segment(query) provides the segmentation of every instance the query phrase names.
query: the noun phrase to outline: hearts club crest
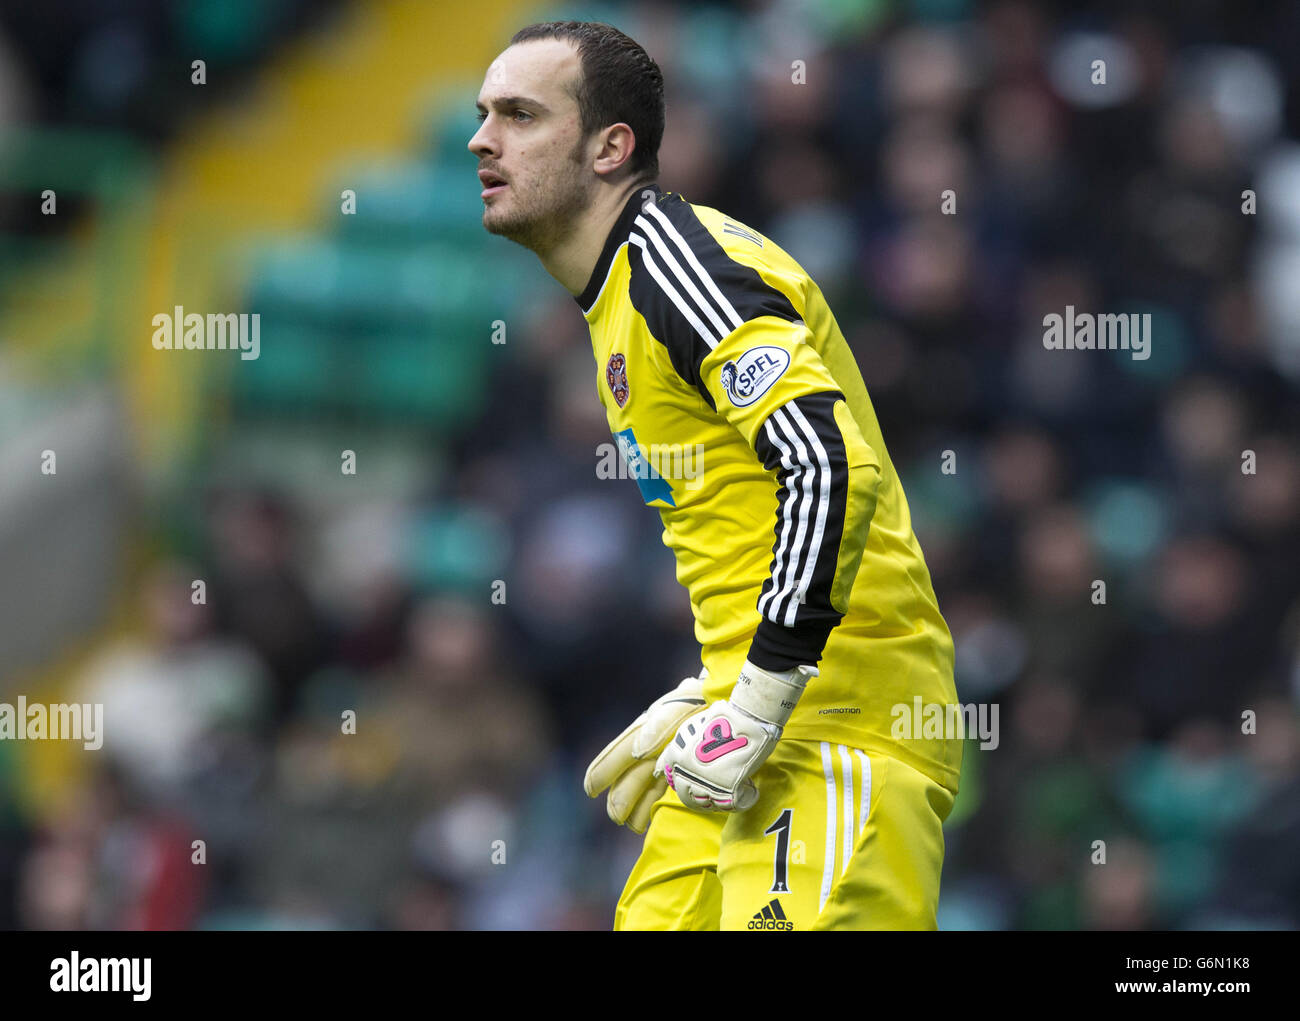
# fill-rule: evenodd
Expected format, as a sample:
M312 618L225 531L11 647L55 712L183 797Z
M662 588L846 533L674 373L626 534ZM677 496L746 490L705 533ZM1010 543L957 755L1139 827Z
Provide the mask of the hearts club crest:
M630 393L626 367L626 359L620 352L610 355L606 368L606 380L615 401L619 408L624 407L629 399Z

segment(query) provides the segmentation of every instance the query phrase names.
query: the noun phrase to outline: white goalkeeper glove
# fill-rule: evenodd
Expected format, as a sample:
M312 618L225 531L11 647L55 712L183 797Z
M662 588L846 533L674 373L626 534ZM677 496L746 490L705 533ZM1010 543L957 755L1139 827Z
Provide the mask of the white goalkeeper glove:
M685 805L707 811L743 811L757 802L758 790L751 778L772 752L809 679L819 674L815 666L802 666L780 673L768 672L746 661L729 698L714 703L684 722L656 762L653 776L663 775Z
M644 833L649 824L652 806L667 789L667 781L655 775L655 759L683 722L704 707L703 687L708 675L705 668L699 677L690 677L681 681L678 686L655 701L593 760L586 773L584 787L588 796L595 798L608 787L607 812L613 822L626 825L635 832Z

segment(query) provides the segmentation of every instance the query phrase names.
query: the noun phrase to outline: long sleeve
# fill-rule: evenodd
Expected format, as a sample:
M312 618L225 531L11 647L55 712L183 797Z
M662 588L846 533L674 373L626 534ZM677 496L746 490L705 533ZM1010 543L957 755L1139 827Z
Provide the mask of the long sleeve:
M817 664L830 633L847 610L850 593L859 568L874 508L880 476L878 467L864 455L865 444L839 392L823 391L797 396L772 412L756 437L755 448L766 468L777 472L778 494L771 575L764 585L756 605L762 617L748 658L756 665L772 670L784 670L800 664Z
M634 257L630 294L651 333L664 344L676 374L699 393L707 405L741 433L776 480L771 571L756 602L761 619L751 651L751 662L773 671L818 661L830 633L845 613L867 539L880 481L879 458L866 442L836 382L819 355L795 304L807 278L788 277L763 262L756 235L726 234L738 247L730 253L692 216L681 211L672 217L652 206L638 216L629 240Z

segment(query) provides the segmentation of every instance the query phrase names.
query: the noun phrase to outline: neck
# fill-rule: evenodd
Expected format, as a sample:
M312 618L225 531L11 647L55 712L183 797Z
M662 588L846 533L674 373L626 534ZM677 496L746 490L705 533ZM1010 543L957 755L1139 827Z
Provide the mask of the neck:
M545 251L536 252L545 270L575 297L584 290L596 265L609 234L632 194L650 182L636 181L618 187L599 185L594 198L583 215L575 221L567 236Z

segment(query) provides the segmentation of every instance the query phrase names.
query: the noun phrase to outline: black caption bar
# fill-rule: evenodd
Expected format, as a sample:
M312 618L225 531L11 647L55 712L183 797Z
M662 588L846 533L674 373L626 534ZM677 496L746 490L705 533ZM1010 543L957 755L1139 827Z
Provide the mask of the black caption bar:
M671 975L668 944L649 945L630 934L296 932L0 933L0 994L7 1006L64 1006L169 1011L190 1006L237 1008L245 1005L343 1008L382 1005L396 996L411 997L428 1006L450 1005L467 994L487 995L496 1010L513 1000L532 1008L551 995L606 997L605 982L660 983ZM928 994L950 1002L968 992L971 1001L1034 1005L1154 997L1222 1002L1223 998L1277 994L1289 987L1297 941L1292 932L1039 933L865 933L843 936L834 956L765 945L774 933L739 933L714 952L749 958L744 974L767 955L786 957L785 969L808 968L806 979L825 994L842 978L840 965L852 955L871 970L870 986L886 986L920 1004Z

